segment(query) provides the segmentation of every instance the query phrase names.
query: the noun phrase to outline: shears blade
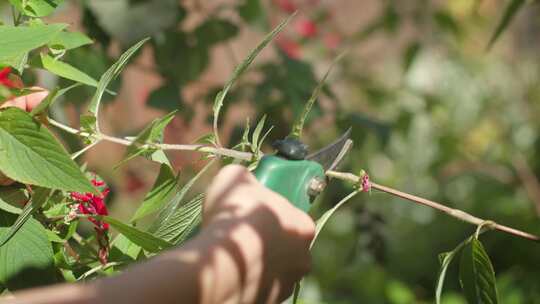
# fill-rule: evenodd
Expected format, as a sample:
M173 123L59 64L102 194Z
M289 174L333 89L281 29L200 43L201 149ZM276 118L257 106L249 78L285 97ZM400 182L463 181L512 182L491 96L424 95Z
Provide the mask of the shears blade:
M325 171L333 170L337 167L352 145L352 140L350 140L351 128L349 128L342 136L332 143L323 148L322 149L307 156L306 159L310 160L315 161L321 164Z

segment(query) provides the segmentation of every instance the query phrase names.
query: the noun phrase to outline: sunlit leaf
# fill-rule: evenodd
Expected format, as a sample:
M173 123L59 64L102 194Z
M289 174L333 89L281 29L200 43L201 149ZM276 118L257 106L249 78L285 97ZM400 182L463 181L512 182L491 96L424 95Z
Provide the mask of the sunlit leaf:
M498 303L498 298L495 275L493 267L488 255L480 241L473 237L472 239L463 249L460 262L459 276L462 288L469 304L494 304Z
M307 101L301 114L296 120L293 126L290 136L292 137L299 138L301 137L305 122L314 104L318 98L325 84L325 83L333 68L346 53L342 53L336 57L327 70L323 77L319 82L316 87L313 91L308 101Z
M108 223L120 233L137 245L150 252L155 253L169 248L173 246L172 244L164 240L149 233L140 230L132 226L125 224L118 220L108 216L97 216L96 218L104 221Z
M4 246L0 247L0 283L5 286L10 290L16 290L31 287L35 287L56 282L55 273L53 268L53 251L44 228L36 219L30 218L20 227L18 231ZM17 216L0 211L0 237L4 239L16 222Z
M60 5L65 1L63 0L9 0L12 5L18 10L25 15L32 17L43 17L52 14L56 9Z
M27 184L36 185L47 188L81 192L92 192L96 191L90 182L73 161L65 150L48 130L24 111L17 108L8 108L0 111L0 170L7 176L14 180Z
M85 73L67 63L55 59L50 56L45 54L41 54L41 59L43 67L50 72L61 77L78 82L91 86L96 87L98 83L97 81Z
M152 189L148 192L141 205L137 210L130 222L134 222L142 218L160 210L174 194L177 188L179 175L175 176L169 165L162 164L158 175Z
M0 25L0 46L0 64L8 62L13 62L13 60L30 51L48 43L56 37L67 25L63 24L53 24L49 25L44 25L22 26L16 27L12 26Z
M96 91L92 99L88 108L88 111L97 117L101 100L110 82L118 76L125 66L130 58L131 58L148 39L149 38L142 40L134 45L121 55L117 62L112 65L101 77L98 83ZM96 129L99 130L99 125L96 119Z
M268 34L265 37L236 68L232 75L224 86L223 90L219 92L216 96L213 107L214 120L213 125L217 143L220 144L219 137L217 133L217 129L220 111L223 106L223 103L225 98L235 82L245 71L254 60L261 51L267 46L269 42L273 40L283 29L296 14L292 14L292 15L282 22Z

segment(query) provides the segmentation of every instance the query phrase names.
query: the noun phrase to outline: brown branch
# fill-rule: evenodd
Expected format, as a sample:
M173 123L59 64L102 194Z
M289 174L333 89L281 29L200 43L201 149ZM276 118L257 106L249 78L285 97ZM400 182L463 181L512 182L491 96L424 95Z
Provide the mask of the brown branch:
M371 187L384 192L421 205L427 206L445 213L448 215L468 223L478 226L490 221L483 219L477 217L458 209L451 208L442 204L423 198L410 194L385 186L371 182ZM493 229L501 231L509 234L536 242L540 242L540 237L507 226L492 222L490 226ZM333 171L328 171L326 174L331 177L351 182L357 185L360 181L359 176L353 174Z

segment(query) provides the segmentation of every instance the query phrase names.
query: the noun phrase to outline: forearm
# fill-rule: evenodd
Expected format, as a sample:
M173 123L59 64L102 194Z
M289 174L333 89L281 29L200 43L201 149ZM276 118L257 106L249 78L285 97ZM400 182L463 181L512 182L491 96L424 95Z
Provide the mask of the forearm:
M33 290L16 294L16 298L6 303L44 304L129 303L200 303L204 304L225 303L237 303L257 292L254 287L249 287L247 283L255 281L261 265L250 265L260 251L251 239L256 239L256 235L246 226L219 227L211 227L181 248L164 253L144 263L137 265L118 276L102 279L86 284L67 284ZM251 250L242 249L241 241L250 243Z

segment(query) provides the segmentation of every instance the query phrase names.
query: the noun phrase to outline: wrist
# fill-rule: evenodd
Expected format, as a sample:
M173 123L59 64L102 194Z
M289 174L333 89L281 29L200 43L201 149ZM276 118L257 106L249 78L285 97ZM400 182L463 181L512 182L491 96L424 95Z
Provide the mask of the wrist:
M200 282L202 298L201 303L241 303L248 302L255 297L262 272L263 243L258 233L252 226L245 222L236 220L218 220L211 223L203 229L199 239L192 244L186 244L188 248L192 246L198 249L201 254L200 264L201 268Z

